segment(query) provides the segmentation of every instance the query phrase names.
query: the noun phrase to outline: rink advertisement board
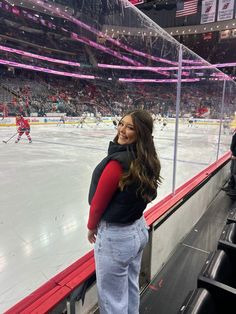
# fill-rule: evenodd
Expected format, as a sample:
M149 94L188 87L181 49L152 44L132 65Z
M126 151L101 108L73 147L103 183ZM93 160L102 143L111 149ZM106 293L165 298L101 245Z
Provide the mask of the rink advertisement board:
M0 126L5 126L10 124L15 123L15 118L9 118L11 117L7 118L4 118L0 119ZM14 119L14 123L13 121Z
M30 125L51 125L49 124L56 125L60 123L61 123L60 117L56 116L46 116L44 117L27 117L25 118L29 120ZM220 123L220 119L200 119L194 118L194 123L199 124L206 124L215 125ZM9 126L15 126L15 117L8 117L0 120L0 127ZM78 117L65 117L65 124L76 124L80 123L82 117L80 116ZM107 123L112 123L112 121L116 119L115 117L102 117L102 122ZM95 118L93 117L88 117L85 119L85 123L91 124L95 124L96 122ZM174 118L168 118L168 123L172 123L171 124L175 123L176 119ZM186 123L186 118L182 119L180 119L180 123Z
M52 124L56 124L61 123L61 116L52 116L48 115L50 116L38 117L34 117L36 116L30 117L26 117L31 125L35 125L40 124L40 125L45 124L45 125ZM15 117L5 117L7 118L2 118L0 121L0 126L14 126L16 122L16 121ZM78 124L80 121L82 117L78 116L79 117L65 117L65 123L68 124ZM106 122L110 123L116 118L112 117L102 117L102 121L106 123ZM95 123L96 121L94 117L87 117L84 122L91 123Z

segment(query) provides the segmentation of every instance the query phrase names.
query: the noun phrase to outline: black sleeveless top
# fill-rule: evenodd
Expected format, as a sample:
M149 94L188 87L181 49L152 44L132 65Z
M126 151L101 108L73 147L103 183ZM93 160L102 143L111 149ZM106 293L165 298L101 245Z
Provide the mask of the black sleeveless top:
M119 223L130 223L138 219L142 216L143 212L147 205L147 202L143 200L137 191L138 185L134 183L126 187L122 191L118 188L104 212L102 216L102 219L108 222ZM111 160L117 160L121 165L124 172L128 171L132 160L136 159L136 149L135 144L125 145L120 145L113 142L110 142L108 150L108 154L97 166L94 170L90 186L89 195L89 204L91 204L92 199L96 190L97 185L102 172L107 164Z

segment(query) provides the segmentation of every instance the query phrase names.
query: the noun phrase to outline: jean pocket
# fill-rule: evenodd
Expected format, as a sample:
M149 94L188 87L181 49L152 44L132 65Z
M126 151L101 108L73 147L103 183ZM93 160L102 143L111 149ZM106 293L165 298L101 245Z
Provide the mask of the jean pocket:
M130 236L115 238L109 238L109 243L111 246L112 257L114 261L124 264L128 264L130 261L135 255L135 244L136 244L134 235Z

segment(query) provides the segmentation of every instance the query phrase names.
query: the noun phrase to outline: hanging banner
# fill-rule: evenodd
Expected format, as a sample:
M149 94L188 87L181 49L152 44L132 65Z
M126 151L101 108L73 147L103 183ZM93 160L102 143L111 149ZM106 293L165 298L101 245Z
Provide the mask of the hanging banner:
M219 0L218 11L217 17L217 21L222 21L226 20L233 19L234 4L234 0Z
M203 0L202 3L201 17L201 21L200 24L211 23L211 22L215 22L216 8L216 0Z

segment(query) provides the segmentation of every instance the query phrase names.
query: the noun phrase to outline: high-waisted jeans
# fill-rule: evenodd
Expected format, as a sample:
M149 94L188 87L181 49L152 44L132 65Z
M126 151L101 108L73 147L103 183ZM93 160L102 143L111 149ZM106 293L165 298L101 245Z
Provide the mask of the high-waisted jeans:
M142 253L144 248L148 241L148 227L144 218L142 217L131 224L120 224L108 223L104 221L100 222L98 229L97 237L95 245L95 257L96 269L97 285L100 314L138 314L139 312L140 295L139 286L139 276L141 264Z

